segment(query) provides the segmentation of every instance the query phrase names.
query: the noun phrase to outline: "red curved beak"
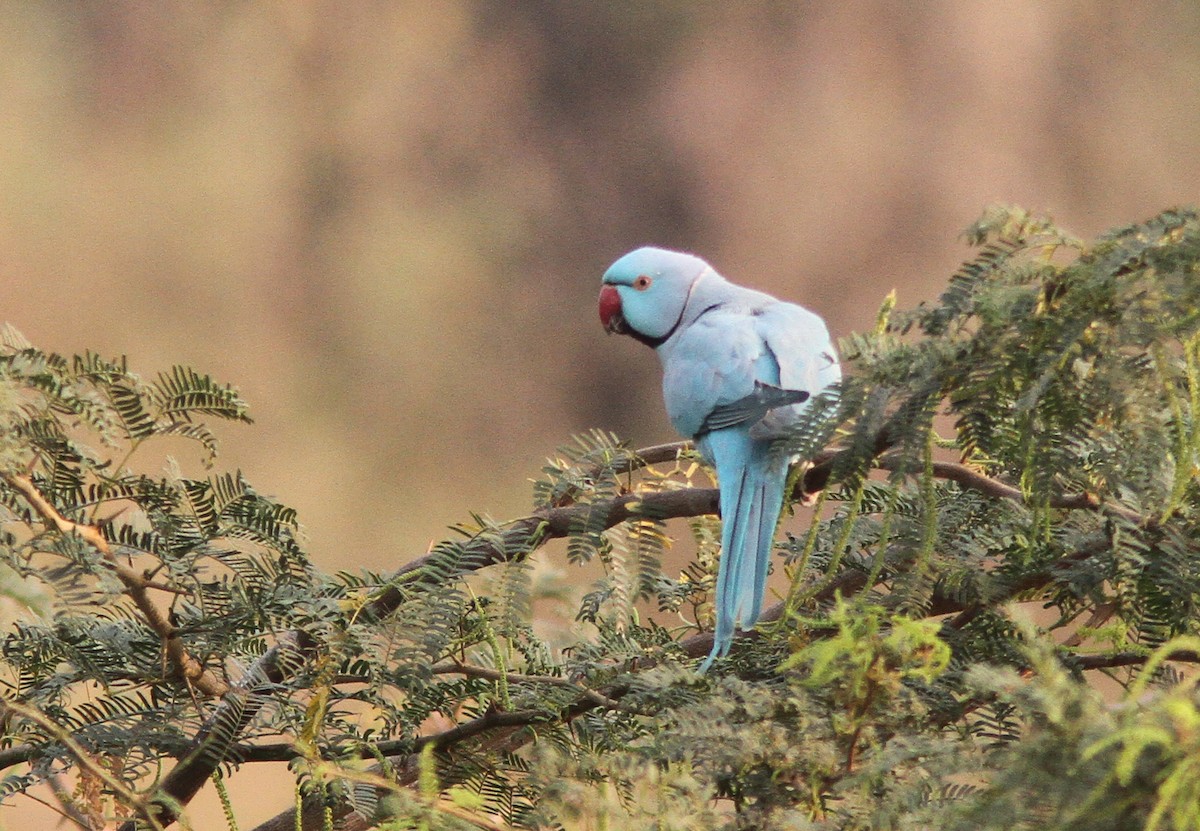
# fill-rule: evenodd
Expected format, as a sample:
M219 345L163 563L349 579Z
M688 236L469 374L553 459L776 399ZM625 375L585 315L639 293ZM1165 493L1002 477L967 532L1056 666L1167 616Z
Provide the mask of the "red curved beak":
M622 331L621 301L617 289L611 285L603 285L599 295L599 313L600 319L606 331L610 333L618 333Z

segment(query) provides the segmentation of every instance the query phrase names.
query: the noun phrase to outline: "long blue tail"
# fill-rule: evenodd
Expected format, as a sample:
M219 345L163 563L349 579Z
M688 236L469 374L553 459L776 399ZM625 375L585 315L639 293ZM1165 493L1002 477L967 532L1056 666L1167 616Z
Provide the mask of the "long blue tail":
M706 454L711 456L717 470L722 520L722 548L715 595L716 623L712 650L699 669L704 673L716 658L727 654L736 628L747 630L754 626L761 612L776 525L782 508L787 471L787 459L770 453L770 442L752 439L747 428L736 427L710 432L704 438Z

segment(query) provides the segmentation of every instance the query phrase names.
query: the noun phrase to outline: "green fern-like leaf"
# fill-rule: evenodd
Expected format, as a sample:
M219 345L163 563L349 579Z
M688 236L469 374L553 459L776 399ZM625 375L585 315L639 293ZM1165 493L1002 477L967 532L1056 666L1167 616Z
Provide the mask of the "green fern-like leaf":
M232 387L215 383L209 376L199 374L185 366L174 366L169 374L160 374L156 383L149 386L151 393L164 415L177 420L190 421L194 415L210 415L250 423L246 404Z

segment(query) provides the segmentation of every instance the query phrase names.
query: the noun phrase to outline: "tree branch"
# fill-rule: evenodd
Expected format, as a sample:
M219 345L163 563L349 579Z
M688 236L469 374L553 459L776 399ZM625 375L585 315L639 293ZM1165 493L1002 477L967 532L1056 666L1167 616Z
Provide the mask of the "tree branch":
M973 490L987 496L1024 503L1028 502L1024 493L1018 488L986 475L965 464L941 461L933 461L933 477L957 483L965 489ZM1082 492L1074 494L1061 494L1050 497L1049 507L1098 511L1122 518L1136 525L1146 525L1149 521L1135 511L1123 507L1102 502L1094 493ZM678 441L641 448L612 467L613 472L620 474L632 472L646 466L676 460L681 452L692 449L692 441ZM818 492L826 486L836 460L847 451L834 448L821 451L813 457L811 466L797 489L801 496ZM889 430L883 429L874 441L875 467L886 471L907 470L914 471L922 467L909 464L902 453L885 453L892 444Z
M536 739L535 725L552 721L565 725L600 706L593 698L584 695L558 713L532 710L505 712L490 710L482 716L440 733L410 741L380 744L378 748L390 761L392 754L388 750L399 752L410 751L395 773L394 781L401 786L413 786L418 774L418 754L421 748L431 743L439 750L449 750L467 740L494 731L500 733L488 739L488 749L513 752ZM702 632L678 642L688 659L698 659L710 653L713 640L712 632ZM371 821L353 814L347 805L334 810L339 831L365 831L373 826ZM291 831L296 827L295 808L289 808L256 827L251 831ZM303 808L301 827L307 831L315 831L323 827L323 806L314 801ZM760 621L767 622L778 620L785 610L785 602L773 605L763 612ZM629 691L628 685L618 684L603 691L603 697L618 700ZM651 668L657 663L651 659L638 664L637 671ZM756 638L755 632L736 632L735 639ZM286 746L293 752L270 760L284 761L297 755L291 745ZM278 752L283 746L275 745L271 752Z
M933 614L959 613L945 625L953 630L963 628L985 610L1006 602L1027 592L1042 588L1054 580L1057 573L1065 570L1105 551L1110 547L1110 541L1105 537L1081 548L1061 558L1042 571L1025 575L1022 579L1015 582L1002 593L985 603L968 605L948 602L944 599L940 603L935 599Z
M463 573L522 558L550 540L567 536L586 522L607 529L634 517L665 519L718 513L719 494L717 488L687 488L678 490L627 494L601 501L549 508L510 523L498 536L482 535L462 543L464 559ZM161 789L170 802L186 805L236 743L236 733L228 734L224 749L211 744L217 732L208 726L227 723L230 715L223 703L193 743L193 749L163 781ZM444 579L444 573L431 567L440 555L431 554L413 560L395 572L392 581L362 611L379 620L393 613L417 586L432 585ZM1020 490L961 465L939 462L934 464L934 475L995 498L1026 502ZM314 656L318 645L313 641L307 646L297 646L288 661L281 663L277 650L271 650L252 667L247 676L264 673L277 685L290 677L290 672L279 673L284 664L299 666ZM800 486L810 493L827 485L836 462L846 450L827 450L816 455ZM647 464L670 461L689 445L683 441L641 449L618 469L627 473ZM1055 502L1057 507L1109 511L1141 523L1142 518L1123 509L1105 506L1089 494L1060 496ZM712 647L712 633L701 633L682 642L689 657L700 658ZM878 457L876 466L890 471L899 467L901 460L897 453ZM875 439L876 452L883 452L890 444L886 429ZM766 622L782 615L783 603L766 610L761 620ZM238 714L247 704L238 696L231 705ZM302 640L302 633L293 633L293 643ZM962 610L962 604L945 612ZM207 753L197 751L208 743ZM237 748L251 754L249 748Z
M1020 489L985 475L966 465L941 461L933 461L933 477L955 482L965 489L972 490L993 498L1005 499L1025 504L1029 501ZM1051 497L1048 504L1051 508L1092 510L1119 517L1137 525L1144 525L1148 522L1143 516L1129 509L1103 502L1094 494L1083 492L1075 494L1060 494ZM902 455L889 453L876 459L876 467L891 471L909 467Z
M541 684L566 688L576 691L583 697L602 707L645 715L640 711L622 704L618 701L608 697L597 691L558 676L534 675L500 671L492 668L456 662L448 665L436 666L432 668L432 674L456 674L495 681L504 680L509 683L518 683Z
M73 737L50 718L35 708L5 699L0 699L0 717L11 715L31 721L61 744L81 768L97 779L153 829L160 831L162 827L144 798L130 789L110 771L96 761Z
M304 632L292 632L286 644L272 649L252 665L245 678L229 693L193 741L192 748L160 784L161 822L168 824L174 820L177 806L187 805L226 757L244 726L261 705L256 690L265 684L274 687L293 675L292 668L301 666L315 655L319 644ZM478 536L463 543L467 563L461 572L465 573L510 560L520 559L549 540L564 537L598 511L606 529L635 516L651 516L662 519L716 513L718 496L716 489L683 489L643 494L630 494L591 504L580 504L565 508L554 508L514 521L496 538L489 535ZM437 557L436 553L413 560L395 573L393 582L363 609L363 614L380 620L399 608L414 587L437 584L445 575L430 567ZM123 831L134 831L131 824Z
M1148 652L1123 651L1115 653L1075 656L1071 661L1070 665L1086 670L1091 670L1141 665L1147 661L1152 655ZM1177 650L1170 653L1164 660L1185 663L1200 663L1200 653L1190 650Z
M678 441L646 447L636 450L627 461L612 466L612 471L618 475L631 472L645 466L673 461L678 458L680 452L691 449L693 443L689 441Z
M186 683L208 696L219 697L229 691L229 685L190 654L178 632L161 609L150 598L149 589L161 587L122 561L112 550L108 541L96 526L73 522L63 516L37 488L28 476L5 473L2 478L8 485L21 494L38 515L62 534L78 536L97 550L121 582L150 627L159 637L171 664Z

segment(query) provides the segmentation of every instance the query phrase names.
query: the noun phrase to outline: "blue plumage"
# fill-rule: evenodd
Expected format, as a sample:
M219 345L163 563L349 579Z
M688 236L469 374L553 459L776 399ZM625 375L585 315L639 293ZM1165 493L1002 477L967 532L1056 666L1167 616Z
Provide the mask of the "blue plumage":
M635 250L616 261L604 275L599 312L607 331L629 335L655 348L663 367L664 402L672 423L682 435L694 439L699 452L716 470L720 492L722 547L715 600L716 624L713 647L701 670L728 651L735 629L751 629L760 615L777 521L783 504L789 459L772 450L773 441L798 419L809 399L840 379L840 369L826 327L818 316L799 306L729 283L704 261L692 255L649 247Z

